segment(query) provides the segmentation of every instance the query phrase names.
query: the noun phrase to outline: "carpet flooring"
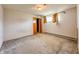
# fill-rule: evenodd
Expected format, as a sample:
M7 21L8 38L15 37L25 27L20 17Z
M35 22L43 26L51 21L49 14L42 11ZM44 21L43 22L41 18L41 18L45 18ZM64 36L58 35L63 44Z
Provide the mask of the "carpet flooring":
M49 34L43 34L45 33L41 34L39 33L37 34L32 36L28 36L27 38L27 36L22 38L14 39L16 40L11 40L4 42L1 49L0 50L0 54L73 54L77 53L77 42L75 42L69 39L60 38Z

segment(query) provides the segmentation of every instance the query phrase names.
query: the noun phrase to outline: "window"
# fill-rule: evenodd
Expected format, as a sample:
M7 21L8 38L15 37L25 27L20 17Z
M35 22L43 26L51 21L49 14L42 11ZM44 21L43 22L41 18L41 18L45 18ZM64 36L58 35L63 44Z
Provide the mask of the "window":
M61 16L62 15L58 14L58 19L59 23L61 20Z
M51 22L52 21L52 17L50 16L45 17L47 18L47 22Z

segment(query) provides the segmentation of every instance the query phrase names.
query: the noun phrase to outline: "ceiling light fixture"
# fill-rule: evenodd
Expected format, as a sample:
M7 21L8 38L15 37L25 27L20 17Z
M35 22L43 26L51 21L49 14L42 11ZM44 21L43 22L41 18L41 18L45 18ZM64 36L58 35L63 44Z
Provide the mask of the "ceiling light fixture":
M37 7L37 10L42 10L42 8L41 7Z
M40 11L46 8L46 4L38 4L34 6L34 9Z

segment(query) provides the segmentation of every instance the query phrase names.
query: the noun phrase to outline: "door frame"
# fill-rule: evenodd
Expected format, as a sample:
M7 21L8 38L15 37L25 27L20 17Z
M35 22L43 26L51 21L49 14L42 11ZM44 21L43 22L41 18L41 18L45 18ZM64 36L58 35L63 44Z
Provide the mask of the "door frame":
M36 21L37 23L37 18L39 19L39 33L42 33L42 18L35 17L33 17L33 34L36 34L37 32L37 24Z

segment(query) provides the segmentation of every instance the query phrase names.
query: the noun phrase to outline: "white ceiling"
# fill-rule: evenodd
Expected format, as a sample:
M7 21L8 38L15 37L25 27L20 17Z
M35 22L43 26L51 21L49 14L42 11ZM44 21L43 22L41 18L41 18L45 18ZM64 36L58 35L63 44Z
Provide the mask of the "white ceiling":
M15 9L13 10L23 11L27 13L30 13L36 15L49 15L49 14L58 12L63 11L70 8L76 7L76 5L74 4L47 4L47 6L44 10L40 11L38 11L34 9L33 9L35 5L36 4L8 4L6 5L7 4L3 5L4 8Z

